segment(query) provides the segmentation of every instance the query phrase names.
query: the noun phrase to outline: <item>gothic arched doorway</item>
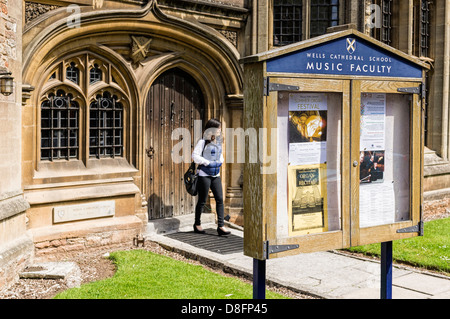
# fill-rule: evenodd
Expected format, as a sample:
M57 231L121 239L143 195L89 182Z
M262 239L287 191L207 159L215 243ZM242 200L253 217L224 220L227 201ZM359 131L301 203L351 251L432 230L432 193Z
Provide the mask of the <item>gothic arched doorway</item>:
M163 73L154 81L148 93L145 107L146 117L145 128L146 132L145 153L146 180L144 181L148 206L148 213L149 219L154 219L194 213L195 207L195 197L190 196L185 190L183 180L184 174L190 163L175 163L172 159L171 153L175 144L180 142L171 140L172 132L178 128L185 128L191 132L191 149L194 142L194 120L203 120L204 114L204 100L202 92L197 83L190 75L175 67Z

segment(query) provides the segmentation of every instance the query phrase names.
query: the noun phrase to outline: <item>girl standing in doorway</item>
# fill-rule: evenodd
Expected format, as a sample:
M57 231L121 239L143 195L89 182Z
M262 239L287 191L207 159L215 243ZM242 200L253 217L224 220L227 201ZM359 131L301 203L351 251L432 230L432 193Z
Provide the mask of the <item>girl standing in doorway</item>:
M216 203L218 226L217 231L219 236L231 234L224 227L224 206L222 186L220 175L220 168L224 160L222 152L221 123L216 119L210 119L206 124L203 136L196 145L192 154L192 159L198 166L199 175L197 183L198 193L198 200L195 211L195 222L193 226L195 233L205 233L201 226L201 214L205 205L210 188L213 193Z

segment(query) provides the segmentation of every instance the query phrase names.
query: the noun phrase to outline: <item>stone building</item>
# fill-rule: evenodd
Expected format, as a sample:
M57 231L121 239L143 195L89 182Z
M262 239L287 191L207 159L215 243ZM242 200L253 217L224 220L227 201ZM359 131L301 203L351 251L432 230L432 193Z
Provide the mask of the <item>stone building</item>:
M23 194L21 164L21 140L22 130L21 126L22 106L22 81L21 77L22 67L22 6L20 0L11 5L11 1L1 0L0 5L0 77L3 77L5 73L10 72L14 82L13 92L9 95L0 94L0 228L0 290L11 282L16 276L17 272L25 267L33 255L34 247L31 235L27 232L26 217L27 210L30 206L24 198Z
M171 153L178 137L171 139L175 128L188 128L192 140L182 144L191 147L206 120L216 116L223 124L223 130L242 127L243 97L243 76L239 58L327 33L328 28L349 25L407 53L419 56L433 66L428 76L426 146L426 198L445 197L450 186L450 140L448 114L450 35L450 7L444 0L429 1L423 0L394 1L389 0L180 0L1 0L0 43L0 66L11 72L14 79L14 93L8 96L0 95L1 119L0 136L0 289L7 286L16 276L18 270L41 254L106 244L127 240L144 231L148 220L194 213L195 200L185 192L182 180L189 163L174 163ZM235 223L242 224L242 164L228 158L222 169L226 211Z

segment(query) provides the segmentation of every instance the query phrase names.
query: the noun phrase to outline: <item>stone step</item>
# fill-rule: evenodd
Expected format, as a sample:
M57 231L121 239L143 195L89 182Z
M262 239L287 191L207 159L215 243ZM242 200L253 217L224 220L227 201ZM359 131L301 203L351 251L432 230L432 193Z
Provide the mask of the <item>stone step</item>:
M44 262L40 263L36 263L32 265L27 267L20 273L19 272L19 277L23 279L50 279L54 280L61 279L66 283L69 288L80 287L81 283L81 271L78 265L74 262Z

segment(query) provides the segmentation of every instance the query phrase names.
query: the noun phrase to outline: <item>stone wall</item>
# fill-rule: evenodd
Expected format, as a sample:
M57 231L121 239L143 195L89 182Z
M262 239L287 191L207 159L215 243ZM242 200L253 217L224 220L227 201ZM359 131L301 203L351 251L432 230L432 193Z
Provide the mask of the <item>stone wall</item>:
M132 244L134 236L141 234L135 230L142 228L142 222L137 216L126 216L118 218L106 218L59 225L51 227L45 227L32 230L32 233L35 244L35 260L51 260L60 253L65 253L75 251L81 251L90 248L98 247L123 243L128 243Z
M13 94L6 96L0 94L0 127L0 194L10 191L15 191L21 189L21 172L20 165L21 159L20 154L21 132L21 42L21 3L17 0L0 0L0 70L11 71L14 78L14 90Z
M21 89L22 83L22 42L21 38L22 30L22 0L0 0L0 68L1 72L10 71L14 79L14 89L12 94L8 96L0 94L0 220L0 290L10 286L18 277L18 273L32 260L34 248L32 240L26 230L26 219L25 212L30 207L24 199L21 183L21 139L22 93Z

